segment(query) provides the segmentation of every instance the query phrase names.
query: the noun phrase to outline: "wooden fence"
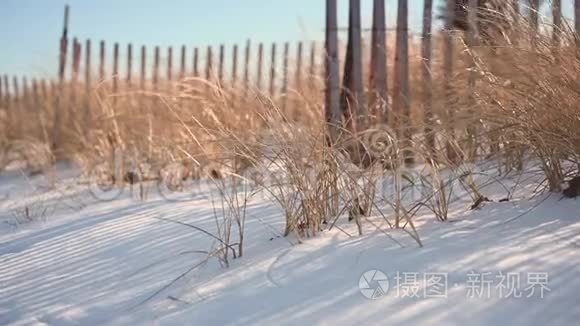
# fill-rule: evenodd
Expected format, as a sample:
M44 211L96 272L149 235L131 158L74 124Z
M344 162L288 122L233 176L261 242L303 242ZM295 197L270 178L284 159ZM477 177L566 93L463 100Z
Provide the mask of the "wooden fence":
M61 127L65 122L60 108L67 103L85 109L85 126L89 125L92 104L89 95L102 81L111 81L112 93L120 91L121 83L142 90L160 91L162 80L172 81L190 77L204 78L223 85L236 85L246 90L258 90L280 100L279 105L286 109L289 105L286 96L291 87L298 91L308 87L302 83L307 79L324 81L325 114L332 138L337 136L337 130L344 127L356 132L378 123L391 123L391 112L398 112L396 125L408 125L411 98L409 60L408 1L400 0L397 7L396 43L394 57L393 71L388 71L385 14L385 0L373 0L373 7L368 84L363 78L363 51L360 0L349 0L348 43L343 57L339 43L339 28L337 18L337 0L326 0L326 39L323 47L316 42L291 44L262 44L249 40L243 45L199 47L184 45L162 49L158 46L137 48L132 44L98 42L97 70L91 57L94 43L90 40L70 39L68 27L69 7L65 8L64 27L61 37L57 81L3 75L0 79L0 106L6 109L7 120L13 122L12 115L19 110L42 110L47 102L54 103L51 133L45 136L55 148L61 139ZM434 148L432 99L433 0L425 0L423 10L423 27L421 37L421 88L425 130L430 146ZM450 85L453 74L453 46L450 34L446 32L443 47L444 85ZM472 8L478 0L448 0L445 27L451 31L458 1ZM561 25L561 1L555 0L553 4L554 25ZM580 31L580 1L575 1L576 31ZM537 26L538 16L532 12L531 21ZM468 9L470 24L477 18ZM69 93L64 91L68 84L75 85ZM467 42L474 42L474 38L467 34ZM559 41L556 28L553 41ZM341 74L341 60L345 68ZM106 55L112 49L111 59ZM448 112L452 120L454 112ZM43 124L42 116L38 123ZM45 135L47 126L43 126Z

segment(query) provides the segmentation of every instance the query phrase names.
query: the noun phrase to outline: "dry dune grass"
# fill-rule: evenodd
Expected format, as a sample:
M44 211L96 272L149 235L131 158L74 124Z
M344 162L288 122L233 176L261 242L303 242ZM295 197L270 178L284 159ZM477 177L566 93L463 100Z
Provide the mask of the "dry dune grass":
M5 152L17 141L27 141L49 145L54 127L54 113L57 94L61 94L62 135L54 153L60 159L76 160L87 170L99 162L112 162L121 152L126 163L122 169L130 169L142 163L160 167L165 164L178 162L188 170L197 170L189 175L220 177L218 170L227 170L230 176L241 176L248 170L274 166L286 172L290 191L276 185L268 188L287 214L287 233L295 231L305 235L315 234L326 219L352 209L353 203L362 203L362 212L367 215L375 208L376 194L371 190L379 177L375 174L355 173L345 167L345 144L326 145L325 140L323 77L304 74L299 84L292 80L285 96L270 96L258 90L205 79L188 77L176 82L162 81L155 89L149 84L146 91L120 81L118 90L112 89L112 80L105 80L93 86L88 95L83 84L66 84L61 93L56 85L48 87L41 103L25 97L12 101L12 107L19 106L3 116L1 142ZM430 184L433 189L423 204L430 203L439 219L446 220L447 208L444 192L446 185L441 182L438 170L457 169L464 163L493 158L502 172L522 169L525 161L539 162L550 190L559 190L566 177L575 174L580 160L580 109L580 63L573 33L565 30L561 32L561 45L554 48L551 35L532 32L522 19L507 39L494 45L483 45L468 49L459 34L454 41L454 73L448 94L444 88L442 33L435 35L432 61L434 126L430 126L438 140L436 149L425 148L424 123L420 43L410 43L411 120L414 137L408 149L393 135L377 138L391 146L380 162L395 174L404 168L401 153L408 150L421 162L431 167ZM394 226L412 225L413 208L405 208L399 197L389 203L395 212ZM388 46L389 72L393 72L394 44L390 41ZM476 201L481 198L476 185L468 184ZM450 150L460 155L451 161L445 152ZM391 73L388 88L393 89ZM381 144L365 144L361 146L373 147ZM475 81L470 88L470 77Z

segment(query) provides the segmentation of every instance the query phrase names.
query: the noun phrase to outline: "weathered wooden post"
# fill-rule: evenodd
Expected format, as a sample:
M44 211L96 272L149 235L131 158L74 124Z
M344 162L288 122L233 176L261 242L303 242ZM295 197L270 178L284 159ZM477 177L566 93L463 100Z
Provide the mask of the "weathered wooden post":
M575 0L574 5L574 22L576 37L576 45L580 47L580 0Z
M105 77L105 64L106 48L105 41L101 39L100 43L99 58L99 79L101 82L104 81Z
M7 120L11 123L13 123L13 115L12 102L11 97L12 99L12 95L10 92L9 82L9 78L8 75L4 75L2 79L3 79L4 91L4 99L5 107L7 114Z
M160 48L159 46L155 46L154 51L154 60L152 77L153 89L156 93L159 89L159 77L160 57Z
M38 92L39 100L39 105L37 109L37 114L39 121L39 126L42 133L43 139L45 144L50 144L50 139L47 128L46 121L46 115L48 115L49 109L51 105L46 103L49 103L50 95L48 91L45 79L41 79L38 86L39 88Z
M517 32L521 17L520 16L520 0L511 0L511 7L512 21L513 27L510 34L510 43L514 45L518 44L518 37Z
M32 105L31 107L34 112L38 111L40 106L39 101L38 83L36 78L32 78L31 82L31 86L30 90L31 90L30 96L32 101Z
M471 55L469 66L470 66L468 78L469 98L470 103L469 107L473 107L475 104L475 84L477 72L476 71L475 53L473 52L478 41L478 14L479 4L478 0L469 0L467 8L468 12L467 18L468 24L466 43ZM468 123L466 130L468 139L467 138L466 150L469 159L474 159L477 151L477 127L475 121ZM474 113L472 109L468 109L469 116L473 116Z
M141 48L140 65L141 63L140 72L140 90L143 91L146 89L146 46L142 44Z
M127 46L127 60L126 83L128 87L130 87L132 82L132 68L133 54L132 52L133 48L131 43L130 42Z
M366 123L365 104L362 71L362 60L361 23L360 0L349 0L349 21L347 50L343 83L342 102L342 110L345 114L348 128L354 133L364 130Z
M423 17L422 40L421 50L422 56L422 63L421 67L423 83L423 98L424 124L424 131L428 149L429 149L433 155L435 152L435 147L434 120L432 100L432 80L431 67L432 47L431 43L432 37L432 22L433 0L425 0L424 3Z
M530 11L529 16L530 14L530 22L534 32L538 32L539 24L539 18L540 0L531 0L529 1L530 7Z
M539 18L540 0L529 0L529 16L530 26L532 30L532 34L530 35L531 41L531 46L533 50L537 47L537 35L539 31Z
M172 73L173 71L173 54L172 47L170 46L168 47L167 56L167 81L169 82L169 86L171 86L171 81L173 80L172 76L173 77Z
M75 38L74 37L73 44L73 52L72 73L72 87L76 89L77 85L80 72L80 63L81 59L82 47L81 43Z
M7 98L4 89L3 76L0 75L0 106L3 110L7 111L8 110L7 105Z
M182 80L185 78L186 72L186 46L182 44L181 51L180 66L179 79Z
M371 113L371 119L374 121L381 121L385 124L388 120L387 104L388 98L387 84L386 39L385 4L385 0L373 0L373 11L371 57L370 86L371 84L371 99L370 103Z
M133 71L132 73L133 63L133 48L132 43L128 43L127 46L127 51L126 56L127 54L126 71L126 77L125 81L126 91L131 91L131 95L132 94L132 77ZM134 102L133 99L134 95L129 96L127 103L129 107L132 107Z
M88 38L85 43L85 100L83 118L85 137L88 132L90 128L92 119L91 114L91 87L92 83L91 78L91 42Z
M43 132L44 128L44 124L42 120L42 113L43 109L41 104L40 97L37 80L33 77L32 82L31 94L32 104L32 109L33 107L32 113L36 116L37 120L37 124L34 130L39 132L38 139L42 139L44 142L46 139Z
M408 0L399 0L397 12L396 42L395 65L394 110L401 119L396 119L397 122L395 126L402 141L404 159L406 163L413 163L413 153L410 148L411 144L412 130L410 115L410 108L409 71L408 34Z
M325 65L325 117L329 134L328 143L332 145L337 140L339 131L341 126L340 93L339 59L338 52L338 35L337 12L337 0L326 0L326 16ZM301 46L299 51L301 53Z
M243 89L244 87L243 94L243 100L245 101L247 100L247 96L250 86L250 75L249 71L251 48L251 41L248 39L246 43L244 58L244 64Z
M303 42L299 41L297 45L296 56L296 60L295 81L295 88L298 93L301 93L302 89L302 85L303 53Z
M112 98L115 103L115 99L118 92L118 85L119 69L118 71L119 65L119 60L118 62L119 56L119 45L118 43L114 43L113 56L113 94L116 95Z
M22 99L22 103L21 108L22 114L24 114L24 118L25 118L23 122L25 123L27 119L26 120L26 115L28 114L30 106L30 100L28 84L28 80L26 76L23 76L22 79L22 96L21 94Z
M274 98L275 94L275 89L276 69L276 43L272 43L271 50L270 74L269 93L272 98Z
M312 40L310 51L310 56L308 73L309 77L308 79L309 81L309 85L308 85L311 90L313 90L315 86L316 76L316 42Z
M166 88L170 96L173 96L173 82L172 84L173 76L173 51L171 46L168 47L167 58L167 83Z
M283 60L283 77L281 93L282 95L282 102L281 106L282 110L285 114L287 114L286 110L287 108L288 86L288 71L289 49L289 44L287 41L284 45Z
M143 110L147 113L148 133L147 142L148 145L147 150L147 156L150 161L152 159L153 141L153 116L152 107L148 101L148 97L141 95L140 98L140 105ZM145 92L147 88L146 81L146 64L147 58L146 53L146 46L142 44L141 51L141 64L140 83L140 87L141 91ZM159 54L158 47L154 48L155 55L154 53L156 63L154 67L152 74L152 80L157 78L158 71L156 67L158 67L158 60ZM157 83L153 83L154 86Z
M236 88L235 87L237 82L238 68L238 46L236 43L233 47L232 52L232 77L231 81L232 87Z
M40 90L39 90L41 98L44 99L50 98L49 97L50 95L47 87L47 83L45 79L44 78L40 80Z
M0 107L5 110L6 109L6 105L5 100L3 86L3 81L0 75Z
M560 47L561 39L562 17L562 7L561 0L552 0L552 11L553 23L552 40L552 44L555 52Z
M60 41L59 68L58 76L59 80L59 91L56 97L56 100L54 114L53 137L51 147L54 152L60 144L61 113L63 97L64 97L65 77L66 62L68 43L68 35L69 13L69 7L67 4L65 7L64 20L63 32Z
M213 59L212 47L208 45L207 49L206 64L206 68L205 77L208 82L212 79L212 74L213 66L212 68L213 62L212 63Z
M452 91L453 67L453 63L454 57L453 52L454 48L453 43L453 23L455 15L455 0L447 0L446 4L444 40L443 55L443 77L444 95L447 119L447 123L446 128L448 132L446 141L447 145L447 158L451 161L455 161L457 154L452 145L452 142L455 136L454 123L454 114L452 106Z
M80 69L81 51L82 51L80 42L75 38L73 38L73 57L71 71L70 99L69 107L69 113L68 122L74 125L77 112L77 94L79 85L78 85Z
M199 51L197 47L194 48L193 63L193 73L194 77L199 77L199 68L198 64L199 60Z
M257 70L257 74L256 87L258 91L261 91L262 78L263 72L262 74L263 58L263 43L259 43L258 48L258 55Z
M23 135L28 132L27 128L29 119L28 118L29 109L30 105L30 99L28 87L28 81L27 77L23 76L21 80L22 81L22 85L20 97L21 97L20 108L19 112L20 116L20 128L23 132Z
M12 99L13 99L12 103L12 107L13 113L12 118L14 119L14 123L17 127L18 126L22 123L20 117L22 113L21 102L22 98L21 97L19 85L17 76L13 76L12 81Z
M225 48L223 44L221 44L219 48L219 57L218 76L218 80L220 87L223 85L224 64Z
M238 89L236 88L238 76L238 46L239 45L235 44L232 49L232 65L231 86L230 84L231 90L231 103L232 107L236 107L237 98L239 94L237 91Z

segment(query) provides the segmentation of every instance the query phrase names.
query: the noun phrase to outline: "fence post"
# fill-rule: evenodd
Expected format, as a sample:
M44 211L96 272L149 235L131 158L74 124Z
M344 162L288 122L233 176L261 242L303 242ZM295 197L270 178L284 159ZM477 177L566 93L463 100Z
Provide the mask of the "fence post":
M539 31L539 16L540 4L540 0L530 0L529 3L529 18L531 27L533 31L532 35L531 36L531 45L532 49L535 49L537 45L537 34Z
M232 81L231 79L232 87L236 88L235 87L237 82L238 68L238 46L236 43L233 47L232 52L233 57L232 62Z
M145 91L146 87L146 46L142 44L141 48L140 63L140 89L141 91Z
M224 54L225 48L223 44L221 44L219 48L219 57L218 76L218 80L220 87L223 85L223 76L224 60L225 52Z
M82 47L79 41L75 38L74 37L73 44L73 52L72 73L72 87L76 89L76 83L78 83L78 78L80 70L80 64Z
M259 43L258 49L258 53L257 72L257 76L256 87L258 91L261 91L262 78L263 72L262 73L263 59L263 43Z
M388 122L387 100L388 102L387 89L386 51L385 36L386 25L385 20L385 0L373 0L373 11L371 56L371 69L370 74L371 96L370 106L371 110L371 119L378 122L381 116L382 123Z
M424 131L428 148L432 154L435 152L435 138L433 126L434 124L433 117L432 94L432 81L431 66L432 48L431 44L432 38L432 22L433 0L425 0L424 3L423 18L422 41L421 50L423 63L422 63L421 67L423 82L423 95L424 127Z
M275 95L275 88L276 68L276 43L272 43L271 52L271 61L270 78L269 89L269 93L272 98L273 99Z
M115 99L118 92L118 77L119 72L118 69L119 49L119 45L118 43L114 43L113 60L113 94L115 95L113 98L113 102L116 102Z
M244 90L244 101L250 86L249 83L250 82L249 71L250 58L251 50L251 41L248 39L246 42L245 54L244 61L244 86L243 84Z
M536 32L538 31L539 23L539 12L538 12L540 5L540 0L530 0L530 22L535 33Z
M77 93L79 73L80 68L81 52L82 51L80 43L75 36L73 39L73 52L72 69L70 91L69 115L68 120L73 126L75 122L75 116L77 113Z
M297 45L296 56L296 60L295 81L295 88L298 93L301 93L302 87L301 83L302 79L302 69L303 62L302 64L303 56L303 42L299 41Z
M85 45L85 94L86 92L85 99L84 123L85 129L85 136L86 136L90 127L92 118L91 115L91 42L88 38Z
M211 80L212 71L213 67L212 68L213 62L212 63L213 59L212 47L210 46L207 47L206 66L206 70L205 77L208 82Z
M12 122L13 117L11 96L9 84L9 79L8 75L5 75L1 78L3 79L4 91L4 97L5 107L7 114L7 121Z
M398 0L396 36L395 71L396 84L395 101L396 107L394 111L403 116L396 128L402 131L403 146L408 149L403 152L405 163L413 163L413 152L408 148L411 146L412 128L410 116L410 102L411 102L409 86L409 62L408 39L408 0Z
M334 144L338 137L338 132L340 129L341 114L340 109L340 83L339 68L338 45L337 5L337 0L326 0L326 19L325 62L325 117L330 138L329 140L330 144ZM299 62L298 69L301 70L302 50L302 43L299 43ZM300 70L297 73L297 80L300 80Z
M349 20L347 53L346 57L342 97L342 102L343 112L347 112L347 119L351 132L361 131L365 129L366 116L365 115L365 105L362 75L362 59L361 52L362 48L361 35L361 23L360 0L349 0Z
M45 144L49 144L50 140L48 133L46 120L46 116L50 107L51 106L45 103L49 103L50 95L48 91L45 79L41 79L39 87L40 87L39 93L41 98L43 99L42 103L42 107L39 107L38 114L41 126ZM42 114L46 111L46 114Z
M21 124L20 117L21 112L22 114L21 101L21 96L19 87L18 78L17 76L13 76L12 80L13 86L13 92L12 96L13 100L13 106L12 108L14 112L13 119L14 117L15 125L18 125L17 126Z
M0 76L0 108L3 108L1 109L6 110L6 106L4 93L3 84L2 76Z
M193 73L194 77L199 77L199 69L198 65L199 59L199 51L197 47L194 48L193 63Z
M60 145L61 108L61 102L64 95L66 60L68 44L68 35L69 13L69 7L67 4L65 7L64 20L63 32L60 41L59 66L59 71L58 75L59 81L59 91L56 97L55 104L54 116L53 137L53 141L51 147L53 151Z
M580 47L580 36L579 38L580 32L580 0L575 0L574 5L574 22L576 37L576 45Z
M172 84L173 76L173 50L171 46L168 47L167 58L167 83L166 88L171 96L173 95L173 82Z
M467 8L468 12L467 13L468 27L467 31L466 44L470 52L471 58L470 57L469 68L468 83L470 108L475 104L475 83L477 74L475 70L476 68L476 64L473 52L478 41L478 14L479 4L478 0L469 0ZM475 124L470 122L466 128L467 134L466 152L468 155L469 159L474 159L477 151L477 128ZM467 109L469 116L473 116L473 109Z
M560 39L562 20L562 9L561 0L552 0L552 13L553 19L552 44L555 51L560 45Z
M44 128L44 124L42 120L42 116L41 115L42 111L38 88L38 83L36 79L32 79L32 98L33 112L37 118L38 120L38 127L33 129L40 131L39 139L43 139L46 143L45 133L43 132Z
M453 76L453 62L454 58L453 51L453 38L452 31L455 12L454 10L455 6L455 0L447 0L446 4L445 25L443 56L443 71L444 95L447 119L447 124L446 128L449 133L446 137L447 147L446 151L448 160L455 161L457 154L450 141L455 138L454 121L454 113L451 107L452 103L451 102L452 91L451 84Z
M31 83L31 92L32 106L33 110L37 110L38 111L40 106L39 103L38 83L36 78L32 78Z
M131 86L132 80L132 63L133 55L132 50L133 48L131 43L130 42L127 46L127 63L126 82L127 86Z
M155 46L154 52L154 56L153 77L153 81L152 79L153 85L153 89L156 93L159 89L159 75L160 55L160 50L159 46Z
M289 42L285 42L284 46L283 61L283 76L281 93L282 97L282 102L281 107L284 113L287 114L286 109L287 109L288 87L288 71L289 49Z
M22 76L22 101L21 110L23 114L27 114L29 110L30 106L30 101L28 85L28 80L26 76ZM25 121L23 122L24 124L27 120L25 115Z
M316 69L316 42L314 41L311 43L310 60L308 72L309 87L311 90L314 89L315 85Z
M173 53L172 48L170 45L168 48L167 56L168 54L167 63L167 79L170 83L172 81L172 77L173 63L172 65L173 57Z
M520 4L520 0L511 0L511 7L512 13L513 25L515 28L519 24L520 18L520 7L519 9ZM511 44L516 45L518 44L517 35L513 33L517 32L513 28L510 34L510 40Z
M185 78L186 70L186 46L184 45L182 45L181 49L180 68L179 79L181 80Z
M106 48L104 39L100 41L99 60L99 79L101 82L104 81L105 77L105 58L106 54L105 52Z

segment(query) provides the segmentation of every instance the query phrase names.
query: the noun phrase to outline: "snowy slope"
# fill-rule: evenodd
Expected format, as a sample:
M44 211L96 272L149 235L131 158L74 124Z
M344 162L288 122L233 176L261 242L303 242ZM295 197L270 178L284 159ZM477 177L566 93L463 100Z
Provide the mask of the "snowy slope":
M248 212L244 257L230 261L228 269L204 252L216 247L217 242L200 231L159 218L184 222L208 230L216 229L214 203L202 194L184 201L169 201L153 192L144 202L128 189L118 198L107 202L97 201L88 194L86 189L63 177L56 190L39 187L45 181L41 177L26 181L20 173L10 172L0 178L0 325L282 325L310 324L439 325L487 325L498 324L521 325L575 325L580 318L580 200L561 200L559 195L544 194L530 199L531 187L526 187L509 202L488 203L480 209L471 211L465 203L458 203L448 223L436 222L433 216L426 214L417 218L418 230L424 245L421 249L405 232L387 229L387 235L366 223L363 237L354 236L357 228L341 219L342 232L335 228L299 245L294 237L279 237L285 225L280 211L272 202L262 199L251 200ZM365 298L359 287L361 276L369 270L379 270L388 276L389 287L384 295L374 300ZM423 280L430 275L446 276L446 293L428 294L433 288ZM31 206L40 220L15 226L10 222L27 210ZM490 187L487 194L495 198L503 197L499 187ZM520 285L501 288L509 272L511 282L520 279ZM371 281L369 286L376 288L379 284Z

